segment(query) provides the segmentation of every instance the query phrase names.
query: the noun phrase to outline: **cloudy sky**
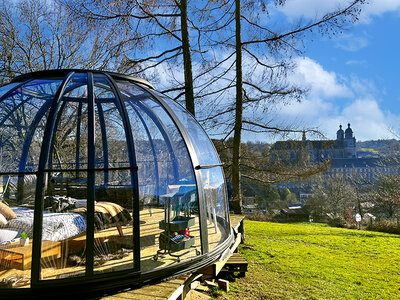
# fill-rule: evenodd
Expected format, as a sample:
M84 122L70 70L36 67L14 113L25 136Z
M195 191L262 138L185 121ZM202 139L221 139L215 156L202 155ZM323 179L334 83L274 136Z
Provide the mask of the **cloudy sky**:
M310 127L319 127L328 139L334 139L340 123L347 128L347 122L351 124L357 140L385 139L393 137L393 128L400 133L400 96L398 88L400 84L399 68L400 24L400 0L371 0L365 6L361 16L360 21L342 34L332 37L315 38L305 41L304 57L296 57L297 67L295 73L291 76L291 80L309 89L309 93L303 102L284 107L277 112L283 119L294 120ZM280 11L289 23L299 17L312 18L347 1L341 0L287 0L287 5Z

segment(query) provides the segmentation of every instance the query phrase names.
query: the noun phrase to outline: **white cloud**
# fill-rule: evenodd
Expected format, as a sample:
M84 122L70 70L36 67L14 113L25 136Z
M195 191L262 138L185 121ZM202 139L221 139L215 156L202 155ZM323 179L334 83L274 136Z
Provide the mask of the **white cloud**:
M320 113L326 111L331 111L334 109L331 103L317 99L312 100L306 99L301 102L296 102L292 104L281 107L280 112L284 115L288 117L292 116L293 117L297 117L301 116L303 118L307 118L307 119L319 117Z
M379 92L375 85L373 81L366 79L361 79L358 77L354 75L352 75L348 81L349 83L351 88L358 97L377 97L379 94Z
M400 11L400 0L370 0L368 4L366 4L361 14L361 18L360 18L362 22L367 23L371 22L371 17L374 16L381 16L386 13L389 12L395 12L399 13Z
M354 133L357 139L361 140L372 139L378 139L387 138L391 136L388 130L388 125L386 122L386 117L384 113L381 109L378 103L375 99L357 99L349 105L344 108L341 115L351 123Z
M292 19L301 17L311 19L322 16L328 12L337 9L340 5L344 5L352 1L330 0L317 0L319 1L311 0L287 0L285 5L277 9L287 16Z
M364 65L368 62L365 60L349 60L348 62L347 60L345 64L348 65Z
M325 14L340 7L344 7L353 1L345 0L347 1L339 0L287 0L285 6L277 9L291 19L302 18L312 19ZM360 18L361 22L367 23L371 21L371 17L376 16L380 16L388 12L400 12L400 0L371 0L363 6Z
M306 99L302 102L280 107L278 115L278 121L284 121L287 123L293 121L301 124L305 127L320 129L325 136L329 139L334 139L341 123L345 129L349 121L358 141L359 140L382 139L394 137L388 129L400 121L400 116L393 115L389 112L383 111L380 105L380 101L377 97L379 94L373 82L369 80L360 79L355 76L348 78L342 78L336 73L327 71L315 61L308 58L297 59L298 65L294 75L291 80L299 85L310 89Z
M393 123L387 120L399 120L399 117L390 115L390 113L382 111L377 101L373 99L356 99L348 103L344 107L336 106L333 104L328 104L322 100L314 101L306 101L304 107L298 110L299 115L285 112L280 116L286 120L290 118L297 121L301 118L303 124L311 128L317 128L329 139L336 139L336 133L340 124L346 129L349 122L357 140L385 139L394 137L389 130ZM313 112L304 114L307 109Z
M346 85L340 81L334 72L329 72L323 69L323 67L313 60L309 58L305 57L306 58L298 58L295 60L297 65L296 71L291 78L291 81L304 87L309 89L309 93L310 97L315 98L322 97L326 98L339 97L352 97L352 92Z
M344 50L354 52L359 50L368 46L369 42L368 38L365 35L361 36L356 36L352 34L344 34L339 37L336 41L336 46Z

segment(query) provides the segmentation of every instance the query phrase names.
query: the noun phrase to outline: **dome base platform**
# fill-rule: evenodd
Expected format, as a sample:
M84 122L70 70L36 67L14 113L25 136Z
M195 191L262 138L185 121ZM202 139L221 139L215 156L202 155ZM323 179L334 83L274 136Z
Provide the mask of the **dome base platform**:
M192 287L198 285L195 283L201 279L214 277L219 274L213 273L209 274L197 273L183 276L163 282L157 284L149 285L133 290L106 296L100 299L108 300L117 299L149 299L185 299L186 296L190 291ZM244 215L230 215L231 226L232 226L236 234L236 239L234 244L230 249L232 253L236 252L244 234ZM206 270L217 270L221 271L226 264L233 255L231 255L221 262L217 262L205 269L199 271L204 273L209 272Z

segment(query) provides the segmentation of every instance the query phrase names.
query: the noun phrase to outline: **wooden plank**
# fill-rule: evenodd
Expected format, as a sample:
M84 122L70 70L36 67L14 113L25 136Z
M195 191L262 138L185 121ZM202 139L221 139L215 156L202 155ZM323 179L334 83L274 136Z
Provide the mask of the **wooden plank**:
M231 256L228 256L227 258L223 260L216 263L215 264L215 276L217 276ZM241 241L241 235L239 232L236 237L236 240L234 244L231 248L232 253L236 248L237 248Z
M209 266L198 271L198 273L203 273L201 274L208 275L214 277L216 277L223 268L231 256L228 256L227 258L221 261L216 262L210 266ZM241 235L242 234L238 233L234 244L231 248L232 253L236 248L237 248L241 241Z
M233 227L236 233L237 232L238 232L239 227L241 223L245 218L245 216L243 215L232 214L230 215L230 219L231 227Z
M237 253L233 253L233 254L229 259L227 263L227 264L234 263L247 263L247 260L241 256L241 255Z
M236 239L234 244L231 248L231 251L234 252L236 251L242 240L242 238L241 233L237 233Z
M248 262L239 254L238 253L234 253L224 266L223 271L230 272L239 272L239 276L244 276L247 271L248 266Z
M186 275L178 278L152 285L148 285L138 289L132 290L101 298L106 300L125 299L150 300L157 299L173 300L178 298L182 293L186 282L190 276Z

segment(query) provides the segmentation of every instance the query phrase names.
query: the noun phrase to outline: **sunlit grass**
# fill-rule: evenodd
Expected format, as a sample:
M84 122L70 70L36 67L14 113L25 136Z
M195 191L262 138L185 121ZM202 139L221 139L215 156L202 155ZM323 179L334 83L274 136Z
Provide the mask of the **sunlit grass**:
M283 224L251 221L245 220L246 234L246 243L240 246L240 253L249 261L249 271L245 278L237 279L231 286L231 291L226 297L241 299L400 299L400 236L376 232L352 230L328 227L323 224Z
M379 154L379 151L372 148L360 148L360 151L367 152L371 152L375 154Z

